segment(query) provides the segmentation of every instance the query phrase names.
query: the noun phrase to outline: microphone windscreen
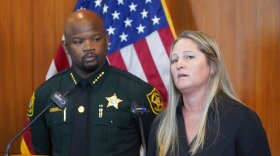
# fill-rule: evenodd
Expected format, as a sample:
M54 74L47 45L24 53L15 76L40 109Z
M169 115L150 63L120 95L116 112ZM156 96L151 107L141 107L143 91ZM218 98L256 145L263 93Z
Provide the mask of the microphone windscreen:
M68 102L68 101L63 95L56 91L51 95L51 98L56 105L60 108L63 109L67 106Z

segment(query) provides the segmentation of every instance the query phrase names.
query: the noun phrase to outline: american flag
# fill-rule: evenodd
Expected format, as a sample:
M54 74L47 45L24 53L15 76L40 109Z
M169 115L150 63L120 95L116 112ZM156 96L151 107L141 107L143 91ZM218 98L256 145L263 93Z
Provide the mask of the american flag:
M175 34L170 17L167 11L165 1L155 0L78 0L75 10L82 9L86 9L91 10L99 14L104 20L106 29L109 35L109 43L107 59L110 64L127 71L137 76L143 80L151 84L161 93L165 105L167 101L167 92L169 80L169 50L171 45L174 40L173 34ZM64 50L62 45L60 45L56 52L48 71L46 79L48 79L57 73L71 67L71 60L68 54ZM31 145L30 134L29 130L24 133L21 148L22 154L30 155L30 153L34 153Z

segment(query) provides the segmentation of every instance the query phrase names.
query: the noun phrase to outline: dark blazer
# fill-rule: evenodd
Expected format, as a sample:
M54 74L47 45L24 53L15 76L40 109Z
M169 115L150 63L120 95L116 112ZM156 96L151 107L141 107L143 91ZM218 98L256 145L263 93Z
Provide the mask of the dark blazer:
M221 93L217 98L217 105L212 105L209 110L206 134L206 141L202 150L194 156L270 156L271 154L268 142L265 131L257 114L242 104L236 101ZM179 154L179 156L187 156L191 154L189 152L190 146L187 141L187 137L185 132L185 128L183 116L181 110L183 103L180 99L178 106L177 113L177 117L176 121L178 125L178 129L179 149L173 155ZM150 135L150 138L148 148L147 156L158 156L157 149L156 136L158 124L161 119L161 115L159 115L154 122Z

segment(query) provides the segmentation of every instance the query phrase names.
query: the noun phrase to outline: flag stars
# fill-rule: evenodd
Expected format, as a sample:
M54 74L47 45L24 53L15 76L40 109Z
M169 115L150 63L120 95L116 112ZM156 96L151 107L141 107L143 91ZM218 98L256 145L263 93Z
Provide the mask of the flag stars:
M130 11L130 12L135 11L136 13L136 9L137 5L136 6L133 2L129 5Z
M156 16L154 16L151 20L153 21L153 25L159 24L159 20L161 19Z
M119 34L119 36L121 40L121 42L126 41L127 41L127 39L128 35L123 32L120 36Z
M108 6L105 4L104 3L103 10L103 14L104 14L108 12Z
M86 8L85 9L82 5L78 10L85 10Z
M125 27L129 27L127 26L131 27L132 25L131 24L132 20L128 18L123 22L125 23Z
M118 5L123 4L124 6L124 4L123 0L116 0L118 1Z
M112 12L113 20L115 19L119 19L119 17L120 13L115 10L115 12L113 14Z
M115 27L114 29L111 25L108 29L105 30L107 30L109 35L112 35L110 34L114 35Z
M140 24L136 29L138 30L138 34L143 33L144 33L144 28L146 27L141 25L143 24Z
M95 6L95 8L99 6L101 6L101 4L102 0L96 0L95 2L94 0Z
M141 13L143 19L146 18L147 18L148 13L144 8L143 11Z
M111 42L109 42L108 45L107 50L110 50Z
M148 4L146 3L151 3L153 1L151 0L146 0L147 1L144 3Z

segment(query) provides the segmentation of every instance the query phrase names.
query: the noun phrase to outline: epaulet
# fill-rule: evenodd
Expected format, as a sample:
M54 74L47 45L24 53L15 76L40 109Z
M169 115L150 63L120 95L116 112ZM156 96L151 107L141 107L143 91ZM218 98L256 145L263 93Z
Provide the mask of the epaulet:
M44 86L49 84L50 83L59 79L66 74L69 70L70 69L66 69L62 71L57 73L57 74L54 75L39 86L38 89L44 87Z

